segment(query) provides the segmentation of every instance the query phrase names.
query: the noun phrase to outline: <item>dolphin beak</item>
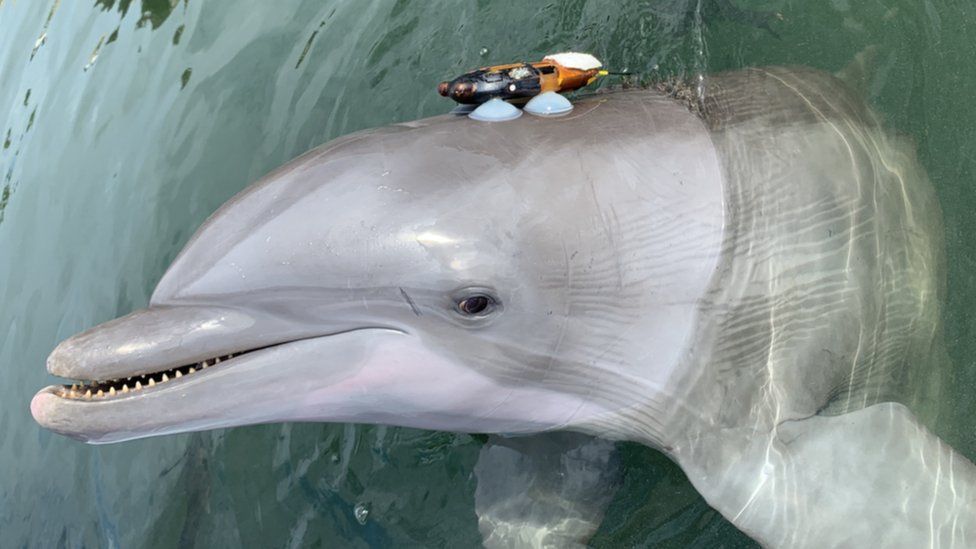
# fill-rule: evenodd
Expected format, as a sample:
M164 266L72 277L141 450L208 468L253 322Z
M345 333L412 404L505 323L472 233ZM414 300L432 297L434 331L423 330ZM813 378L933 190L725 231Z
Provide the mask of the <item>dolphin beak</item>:
M47 363L51 374L78 380L75 385L53 385L40 390L31 401L31 412L37 423L51 431L90 443L109 443L161 435L263 423L298 421L386 424L446 431L528 433L558 427L577 417L607 413L598 402L580 401L572 394L496 379L460 360L457 354L417 335L393 327L372 325L369 318L346 309L342 322L301 318L237 307L157 305L109 322L66 340L53 351Z
M38 424L55 432L90 443L108 443L165 434L270 422L315 420L354 421L365 411L381 406L376 394L365 383L362 372L370 366L388 361L411 337L400 331L382 328L362 328L325 336L308 338L270 346L238 355L205 368L181 367L186 374L168 376L165 382L141 383L137 390L129 380L125 393L110 386L111 395L101 386L101 394L85 396L81 391L92 391L89 385L73 391L66 386L49 386L38 392L31 401L31 412ZM136 380L160 378L152 376L135 376ZM192 374L182 368L194 368Z
M193 363L276 342L279 336L266 321L260 325L255 315L241 309L198 306L157 306L136 311L126 316L107 322L67 339L57 346L48 357L47 368L51 374L71 379L103 380L163 371L173 366Z
M162 434L282 420L300 419L313 412L302 399L312 389L324 387L370 363L382 360L383 341L391 337L407 335L397 330L369 325L351 314L336 322L323 319L295 318L293 314L236 306L180 305L153 305L69 338L57 346L46 361L50 374L74 380L76 384L47 386L32 399L31 412L39 424L59 433L92 443L111 442Z

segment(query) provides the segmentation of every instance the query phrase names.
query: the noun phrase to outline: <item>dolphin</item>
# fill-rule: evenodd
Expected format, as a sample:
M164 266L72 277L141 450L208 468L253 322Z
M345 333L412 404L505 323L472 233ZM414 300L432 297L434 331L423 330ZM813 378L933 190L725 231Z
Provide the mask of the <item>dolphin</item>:
M160 281L147 307L77 335L57 345L46 362L49 373L81 383L44 387L30 402L34 419L51 431L91 443L107 443L181 432L285 421L354 422L509 435L570 431L651 445L675 461L710 505L765 547L970 547L976 544L976 467L923 426L937 402L942 369L929 366L945 358L940 321L944 264L940 207L909 141L888 132L864 102L832 75L810 69L774 67L711 74L696 94L640 88L580 97L568 116L486 123L451 114L355 133L306 153L237 195L205 221ZM491 460L518 464L499 450Z

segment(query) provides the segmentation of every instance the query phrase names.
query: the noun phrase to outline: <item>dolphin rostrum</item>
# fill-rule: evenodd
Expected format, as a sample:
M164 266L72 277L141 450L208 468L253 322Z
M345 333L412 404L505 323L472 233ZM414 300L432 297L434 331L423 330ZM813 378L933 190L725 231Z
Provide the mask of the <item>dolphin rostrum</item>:
M655 90L620 91L583 97L566 117L483 123L448 115L362 132L326 144L280 168L224 205L202 226L158 284L148 307L61 342L47 360L50 373L83 383L43 388L30 403L36 421L55 432L93 443L267 422L300 421L375 423L464 432L523 434L567 430L651 445L675 459L707 501L743 531L769 547L970 547L976 545L976 467L925 428L910 409L923 413L937 399L940 370L925 366L941 360L942 228L933 190L907 142L885 131L874 114L833 76L806 69L766 68L713 75L691 104Z

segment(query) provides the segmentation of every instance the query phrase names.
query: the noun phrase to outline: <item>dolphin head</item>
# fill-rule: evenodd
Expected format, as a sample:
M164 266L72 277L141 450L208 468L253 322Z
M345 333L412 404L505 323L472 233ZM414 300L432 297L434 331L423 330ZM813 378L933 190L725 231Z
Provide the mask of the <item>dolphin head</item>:
M162 434L276 421L311 421L377 423L463 432L524 433L556 429L609 429L620 415L662 409L667 396L681 390L676 371L688 355L698 304L718 263L723 226L722 188L717 161L702 123L680 106L644 91L584 101L571 116L557 120L528 117L502 124L479 123L451 115L351 135L305 154L230 200L201 227L159 282L148 307L63 341L47 359L50 373L82 383L46 387L31 402L32 415L46 428L89 442L104 443Z

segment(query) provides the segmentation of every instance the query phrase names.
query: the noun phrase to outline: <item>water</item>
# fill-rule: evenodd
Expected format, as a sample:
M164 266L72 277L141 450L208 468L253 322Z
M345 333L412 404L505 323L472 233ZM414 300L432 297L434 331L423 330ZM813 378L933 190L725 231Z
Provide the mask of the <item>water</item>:
M612 68L661 76L766 64L802 64L837 71L869 44L878 47L877 69L865 93L894 129L913 138L944 207L949 261L946 335L956 368L937 430L962 453L976 459L976 314L976 250L969 235L975 234L976 114L967 90L976 89L975 5L947 0L826 1L822 2L693 0L533 3L511 1L295 1L287 4L161 0L0 0L0 399L0 547L33 547L412 546L463 546L477 543L473 469L481 438L394 428L333 425L274 425L90 448L43 431L32 422L26 405L35 390L50 381L42 368L45 355L63 337L146 304L155 282L196 227L223 201L261 175L315 145L353 130L445 112L451 106L433 92L437 82L471 67L571 49L593 52ZM638 445L623 445L625 481L593 543L598 546L750 547L755 545L706 505L667 458Z

